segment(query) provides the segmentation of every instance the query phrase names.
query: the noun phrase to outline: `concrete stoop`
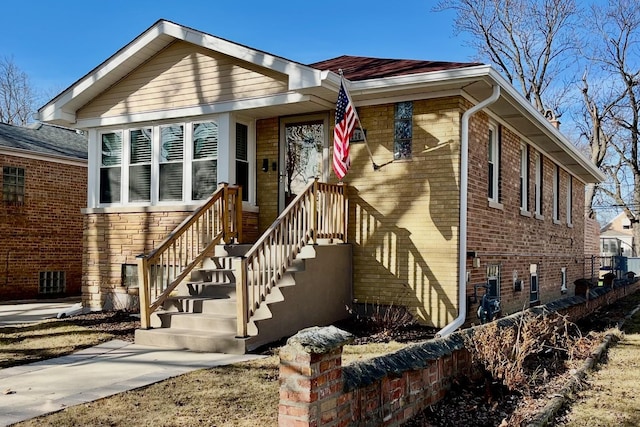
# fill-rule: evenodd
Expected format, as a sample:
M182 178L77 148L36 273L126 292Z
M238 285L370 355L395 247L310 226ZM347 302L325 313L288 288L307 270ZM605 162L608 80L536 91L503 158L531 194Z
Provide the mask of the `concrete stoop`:
M151 329L146 330L140 329L135 331L135 344L175 349L184 349L202 352L217 352L233 354L243 354L271 341L274 335L269 333L259 338L256 322L267 320L273 316L268 304L284 302L284 297L280 289L295 285L294 274L305 271L305 260L315 257L315 252L312 247L305 248L294 262L293 266L283 276L251 319L247 329L249 337L237 338L237 305L233 258L244 254L249 249L249 245L230 245L216 248L214 256L205 260L201 268L193 272L188 283L181 284L165 302L162 308L153 313L151 319ZM263 325L268 329L268 323Z

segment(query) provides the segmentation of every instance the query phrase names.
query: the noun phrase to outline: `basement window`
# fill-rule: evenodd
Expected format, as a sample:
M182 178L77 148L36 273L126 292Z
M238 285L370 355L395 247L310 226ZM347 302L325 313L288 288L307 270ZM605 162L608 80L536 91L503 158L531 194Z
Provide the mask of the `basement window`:
M122 264L121 279L122 277L122 286L127 289L134 288L139 288L138 281L138 268L137 264Z
M538 264L530 264L530 304L535 305L540 300L539 295L538 270Z
M52 295L61 294L65 292L66 282L66 275L64 271L45 271L39 273L39 294L46 295Z
M25 168L7 166L3 166L2 187L2 199L5 204L14 205L23 205L25 198Z

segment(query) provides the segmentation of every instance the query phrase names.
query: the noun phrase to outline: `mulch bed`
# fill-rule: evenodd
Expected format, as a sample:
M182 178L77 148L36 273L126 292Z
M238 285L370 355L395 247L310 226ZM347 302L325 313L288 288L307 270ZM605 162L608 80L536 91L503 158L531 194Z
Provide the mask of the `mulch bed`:
M135 330L141 327L139 317L134 317L130 313L123 311L114 311L112 312L92 312L63 319L60 321L65 321L94 330L111 334L118 339L129 342L134 342Z

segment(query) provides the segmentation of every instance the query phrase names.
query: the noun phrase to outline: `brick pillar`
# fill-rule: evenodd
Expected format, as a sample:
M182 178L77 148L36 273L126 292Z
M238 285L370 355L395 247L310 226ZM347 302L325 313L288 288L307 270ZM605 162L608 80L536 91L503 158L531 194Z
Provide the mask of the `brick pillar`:
M349 426L351 415L350 406L351 402L343 391L343 381L341 357L343 346L352 341L353 335L331 326L323 328L314 327L302 330L288 340L286 345L280 351L280 397L278 422L280 427L327 426Z

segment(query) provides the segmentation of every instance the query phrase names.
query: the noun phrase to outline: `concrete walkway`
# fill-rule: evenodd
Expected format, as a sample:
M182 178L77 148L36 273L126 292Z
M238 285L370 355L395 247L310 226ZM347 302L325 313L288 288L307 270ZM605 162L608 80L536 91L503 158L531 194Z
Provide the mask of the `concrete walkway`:
M65 356L0 370L0 426L4 426L76 405L151 384L195 370L240 362L262 357L255 355L232 355L213 353L197 353L184 350L173 350L137 345L119 340L109 342ZM21 304L0 304L0 326L32 323L55 317L58 312L74 305L74 301L46 301Z
M76 304L80 303L80 297L72 298L45 300L16 301L0 303L0 326L35 323L48 319L56 318L59 313L73 308Z

